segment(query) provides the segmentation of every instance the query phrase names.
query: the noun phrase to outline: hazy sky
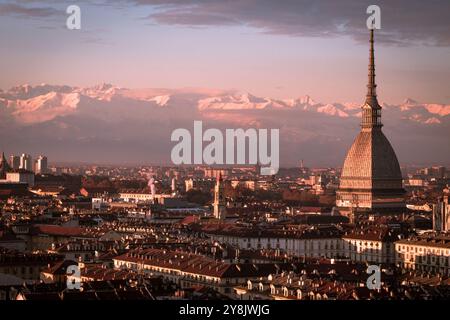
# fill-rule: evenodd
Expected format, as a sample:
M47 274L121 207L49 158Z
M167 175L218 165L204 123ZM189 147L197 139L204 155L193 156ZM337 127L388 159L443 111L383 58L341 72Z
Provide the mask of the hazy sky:
M320 102L351 101L358 102L364 99L368 57L367 5L374 4L368 1L234 0L130 0L94 1L22 0L16 1L0 0L0 87L4 90L14 85L27 83L34 84L45 83L87 86L105 82L125 87L209 87L225 89L235 88L261 96L280 98L295 97L308 94ZM376 57L380 100L390 103L397 103L408 97L427 103L450 103L450 0L378 1L382 11L382 30L377 34ZM80 5L82 12L82 30L67 30L65 26L67 15L64 10L71 4Z

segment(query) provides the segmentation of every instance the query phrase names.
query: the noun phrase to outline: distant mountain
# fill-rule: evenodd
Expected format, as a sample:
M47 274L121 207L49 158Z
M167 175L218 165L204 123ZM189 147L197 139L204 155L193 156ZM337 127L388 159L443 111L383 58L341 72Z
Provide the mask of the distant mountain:
M127 89L108 84L103 84L87 88L42 84L37 86L23 85L0 92L0 135L2 139L0 146L8 153L16 152L47 153L51 158L61 160L115 162L169 162L172 144L170 140L171 130L182 127L192 130L193 120L204 120L204 127L231 128L279 128L281 141L281 161L286 165L296 164L301 158L315 165L340 165L347 149L359 130L360 103L320 103L307 96L290 99L277 99L255 96L249 93L235 90L220 90L203 88L159 89ZM414 163L450 162L450 105L420 103L408 98L401 105L383 104L383 116L384 130L396 149L401 162Z

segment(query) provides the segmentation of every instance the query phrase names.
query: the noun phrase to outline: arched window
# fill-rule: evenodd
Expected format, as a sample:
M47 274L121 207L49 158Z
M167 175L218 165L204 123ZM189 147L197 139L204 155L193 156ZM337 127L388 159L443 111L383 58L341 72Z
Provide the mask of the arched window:
M272 283L270 286L271 293L272 295L276 294L276 289L274 285Z

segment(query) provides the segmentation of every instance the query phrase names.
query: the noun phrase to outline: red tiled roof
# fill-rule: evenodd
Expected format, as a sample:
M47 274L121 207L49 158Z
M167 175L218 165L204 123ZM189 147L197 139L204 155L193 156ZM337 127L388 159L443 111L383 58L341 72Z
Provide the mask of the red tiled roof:
M312 228L309 226L304 226L300 228L285 229L279 228L264 229L254 228L238 227L234 225L203 225L201 228L204 233L211 234L233 236L247 238L261 238L265 237L280 238L307 239L317 239L338 238L341 236L342 232L335 227L331 226L327 226Z
M275 274L284 270L289 271L296 267L296 264L286 263L272 263L252 264L248 263L232 264L214 260L203 256L184 252L173 251L157 249L149 249L141 250L137 249L126 254L114 258L114 260L144 263L144 264L182 271L182 272L222 278L251 277L267 276L270 274Z
M35 225L34 228L33 232L36 234L44 234L56 236L81 236L86 234L86 229L79 227L65 227L57 225Z
M349 239L363 240L374 241L391 242L399 240L399 232L395 230L390 229L386 227L370 227L372 228L357 229L353 230L342 236L342 238Z
M55 275L66 275L67 273L67 268L72 265L77 265L77 262L70 260L66 260L58 262L49 268L48 268L42 271L48 273Z
M188 216L183 219L180 223L181 224L186 225L198 222L199 221L199 217L198 216L190 215L192 216Z

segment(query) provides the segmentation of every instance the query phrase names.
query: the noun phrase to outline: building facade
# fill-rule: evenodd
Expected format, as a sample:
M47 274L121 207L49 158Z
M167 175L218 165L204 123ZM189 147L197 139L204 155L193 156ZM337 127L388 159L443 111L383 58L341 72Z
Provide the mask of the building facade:
M35 183L35 176L33 172L21 169L13 171L7 173L6 176L6 181L10 182L23 183L27 183L29 187L33 187Z
M438 273L442 275L450 276L450 234L440 234L424 235L398 241L395 243L396 263L405 269L418 270L423 272Z
M444 196L439 198L436 204L433 204L433 230L439 232L450 231L450 215L449 194L445 192Z

